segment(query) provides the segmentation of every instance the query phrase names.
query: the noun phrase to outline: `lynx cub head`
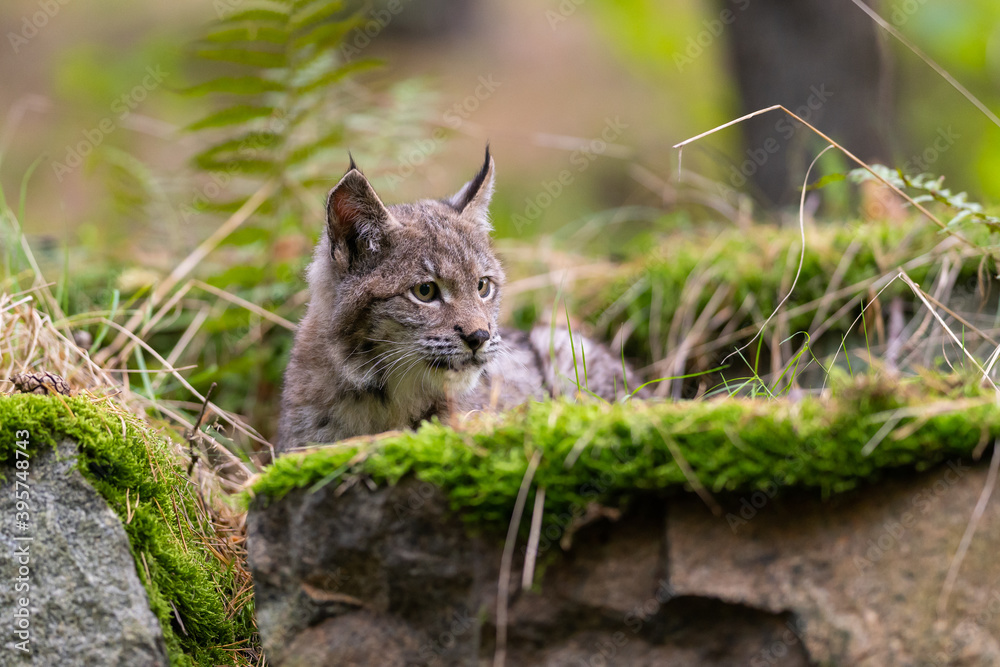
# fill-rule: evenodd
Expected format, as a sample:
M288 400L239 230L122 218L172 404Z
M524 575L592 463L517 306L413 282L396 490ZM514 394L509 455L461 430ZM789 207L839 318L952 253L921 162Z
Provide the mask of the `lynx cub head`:
M443 200L423 200L409 204L385 205L352 160L349 171L329 193L326 206L327 224L309 271L310 311L328 324L329 343L341 348L343 378L359 390L393 401L415 393L427 399L467 392L499 350L498 317L504 272L491 247L488 208L494 184L494 165L488 149L481 171L454 195Z

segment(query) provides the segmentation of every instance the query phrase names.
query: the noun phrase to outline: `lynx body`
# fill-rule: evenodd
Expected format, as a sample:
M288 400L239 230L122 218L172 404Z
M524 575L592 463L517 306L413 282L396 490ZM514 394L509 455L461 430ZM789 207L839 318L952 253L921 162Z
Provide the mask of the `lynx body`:
M579 358L586 354L588 389L610 400L623 393L622 362L603 347L560 328L538 327L529 333L503 329L497 325L505 278L503 269L492 248L488 208L494 185L494 164L488 150L482 170L455 195L447 199L385 206L355 163L327 196L327 231L321 236L308 272L310 303L296 335L284 382L278 440L279 451L366 434L412 427L433 416L445 417L456 410L501 409L575 389L572 343Z

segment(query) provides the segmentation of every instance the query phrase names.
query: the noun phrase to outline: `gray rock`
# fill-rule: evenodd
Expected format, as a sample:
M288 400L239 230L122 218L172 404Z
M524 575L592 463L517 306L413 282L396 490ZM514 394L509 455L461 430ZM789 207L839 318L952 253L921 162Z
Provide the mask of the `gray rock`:
M678 595L709 597L795 617L810 656L821 664L901 666L959 665L1000 666L1000 499L993 497L975 535L944 613L938 615L938 600L947 573L984 484L987 470L951 462L928 473L885 480L830 502L820 502L815 496L769 499L763 493L734 501L729 519L712 516L703 505L689 500L671 504L668 521L671 581Z
M168 665L168 659L160 625L151 611L120 519L75 468L76 445L65 441L58 446L58 457L50 451L31 457L29 470L30 520L26 531L16 526L15 470L4 470L5 480L0 486L0 665L120 666L131 667ZM30 654L15 648L22 639L14 634L19 598L28 598ZM26 558L17 551L26 547L30 554L28 581L19 575L20 562ZM26 582L31 587L28 592L15 590ZM31 536L31 541L16 539Z
M474 664L479 630L474 595L486 562L480 542L469 539L456 519L446 520L446 504L442 493L432 485L409 482L372 492L360 485L344 495L332 485L312 494L299 490L263 511L250 512L248 522L248 560L254 576L256 618L270 665L305 665L326 663L315 656L320 647L327 646L340 665L400 665L427 664L431 657L449 664ZM437 641L455 629L464 641Z
M561 552L559 534L542 536L539 587L519 591L521 540L511 581L506 664L555 666L640 665L803 667L810 665L876 665L890 667L1000 665L1000 504L993 498L968 552L945 611L937 612L940 591L986 477L986 469L952 462L923 474L900 473L851 493L823 501L816 492L718 498L730 516L715 516L693 495L639 501L617 522L599 518L574 534L571 551ZM392 488L368 489L365 485L296 492L267 507L252 507L248 521L248 548L255 586L258 624L271 665L490 665L495 651L497 583L502 545L497 535L471 537L435 487L409 479Z
M329 486L313 494L300 490L267 507L253 507L247 520L249 561L254 580L258 626L271 667L326 664L349 665L491 665L494 652L496 596L501 546L496 537L471 537L435 487L409 479L394 487L370 491L360 483L347 490ZM700 665L721 667L748 662L764 644L780 640L789 616L706 599L674 597L667 580L665 505L655 502L649 511L614 524L603 520L576 534L573 550L545 568L540 591L517 591L520 573L513 573L508 625L507 665ZM772 665L803 667L809 664L800 644Z

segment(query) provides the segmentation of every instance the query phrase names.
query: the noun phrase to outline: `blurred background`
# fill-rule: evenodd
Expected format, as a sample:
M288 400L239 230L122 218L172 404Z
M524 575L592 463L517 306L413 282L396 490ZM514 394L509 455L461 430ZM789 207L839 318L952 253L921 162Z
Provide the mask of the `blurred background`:
M500 176L496 215L503 233L505 219L523 212L542 184L565 168L584 170L558 201L530 220L538 231L553 231L593 211L632 204L660 206L676 178L678 156L672 145L749 111L774 104L810 110L808 119L863 158L945 175L956 188L993 198L999 193L1000 131L907 49L888 36L850 2L783 2L779 0L654 1L565 0L548 2L459 0L381 2L360 10L365 21L343 41L348 59L379 58L385 66L357 77L376 96L397 87L400 121L447 131L433 146L420 144L418 134L373 147L345 136L343 155L330 157L329 177L333 182L344 170L349 147L389 201L446 194L476 170L483 144L491 141ZM242 6L237 0L121 4L110 0L13 0L0 7L5 44L0 57L0 105L4 113L2 183L9 194L18 191L31 164L42 159L27 186L30 213L23 222L29 232L79 240L111 231L99 185L101 156L82 155L82 166L54 174L53 163L66 163L77 143L102 134L97 148L119 148L154 168L177 169L198 147L183 128L205 114L208 100L178 93L204 78L205 63L192 57L208 23ZM1000 6L986 0L899 0L874 5L883 16L987 103L995 102L1000 81ZM787 162L789 172L737 186L767 132L784 143L793 123L773 113L758 121L764 134L739 125L687 149L685 168L751 195L759 208L791 201L787 190L805 174L801 156ZM570 159L609 129L615 136L604 151ZM929 164L920 158L942 133L953 143ZM103 119L113 122L112 132L99 131ZM817 109L808 107L819 90Z
M156 310L142 299L269 180L280 181L251 216L182 279L200 280L143 332L171 363L189 362L194 386L221 379L224 404L243 413L272 410L290 338L282 322L233 306L237 296L293 324L305 303L301 269L322 226L322 197L347 169L349 149L386 202L450 195L478 170L487 141L497 161L498 185L493 210L499 246L514 262L513 277L535 296L508 303L508 317L526 326L561 287L543 278L551 267L582 266L579 278L607 276L607 263L626 261L673 234L694 230L737 229L750 236L750 225L794 226L805 168L826 144L779 110L721 131L684 148L683 163L672 145L757 109L781 103L859 156L915 175L929 171L977 200L996 201L1000 191L1000 129L910 50L884 32L850 0L544 0L380 0L365 5L219 0L120 3L112 0L9 0L0 7L0 185L66 313L100 312L124 322L131 310ZM894 0L872 5L886 20L993 109L1000 98L1000 4L987 0ZM828 221L855 221L864 216L864 203L850 185L835 180L809 196L808 212ZM810 180L844 172L853 165L835 150L824 155ZM84 326L95 354L115 336L92 323ZM166 376L139 390L169 393L178 384ZM294 8L286 26L272 14Z
M781 2L777 0L618 2L604 0L520 1L447 0L382 2L361 11L366 21L343 42L349 59L379 57L386 65L359 78L377 94L398 85L413 84L403 104L413 120L448 131L429 151L411 139L369 154L346 140L377 178L409 166L408 152L424 153L413 176L381 184L389 200L449 192L475 167L483 144L490 140L501 172L498 220L522 212L540 183L569 165L572 152L599 137L611 123L616 137L554 207L537 216L542 229L555 229L594 209L659 202L664 194L628 169L637 164L667 181L676 176L677 154L671 145L751 110L775 104L810 109L810 120L865 159L875 157L888 164L921 166L920 157L943 131L955 142L930 165L961 189L994 198L1000 190L995 174L1000 154L997 129L911 52L883 32L851 2ZM28 184L29 231L64 236L87 224L104 228L92 179L96 159L59 177L52 168L107 117L115 124L99 146L119 148L156 167L178 168L193 144L182 128L205 113L206 99L177 93L201 78L205 64L192 58L194 40L203 34L207 23L241 7L237 0L137 3L13 0L0 7L6 43L0 58L0 102L4 111L2 183L15 193L31 163L44 159ZM899 0L874 6L890 22L988 104L995 100L1000 74L1000 5L984 0ZM755 146L745 125L720 134L687 151L691 171L733 184L733 167L742 172ZM787 164L801 173L740 187L762 205L789 202L785 184L801 180L805 165ZM759 121L778 139L787 136L778 114ZM331 180L340 174L347 157L329 164ZM149 68L162 73L162 81L147 77ZM817 110L807 106L819 90Z

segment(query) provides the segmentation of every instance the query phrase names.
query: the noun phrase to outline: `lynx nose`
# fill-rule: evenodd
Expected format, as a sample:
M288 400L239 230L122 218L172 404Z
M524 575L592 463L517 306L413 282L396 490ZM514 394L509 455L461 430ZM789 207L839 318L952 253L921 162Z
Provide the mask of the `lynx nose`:
M490 333L484 329L479 329L469 334L466 334L459 332L459 335L463 341L467 344L471 351L475 352L477 350L481 347L483 343L490 339Z

